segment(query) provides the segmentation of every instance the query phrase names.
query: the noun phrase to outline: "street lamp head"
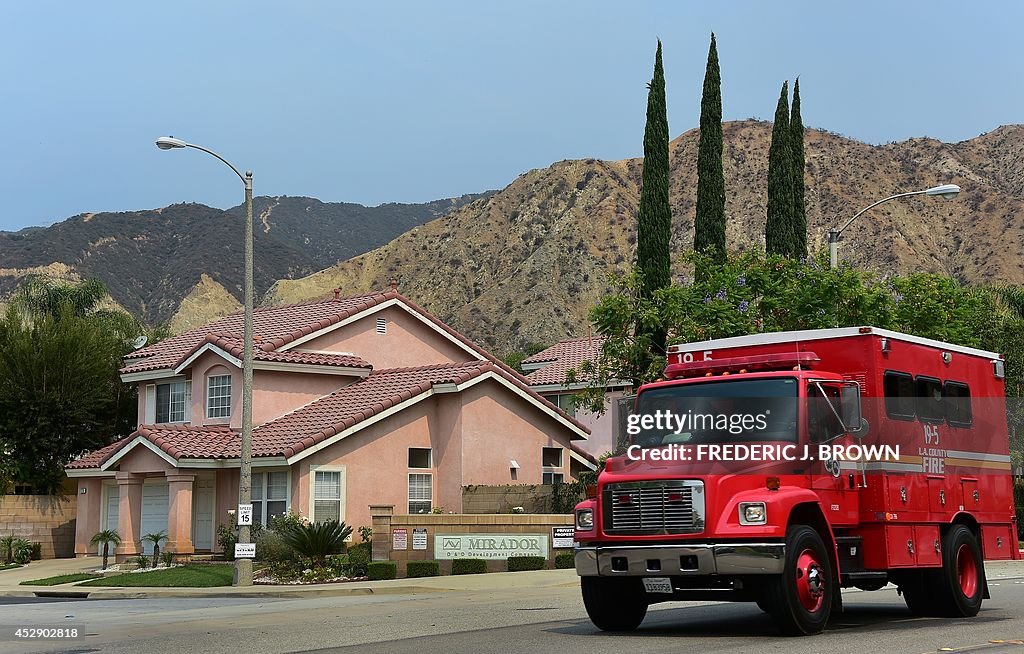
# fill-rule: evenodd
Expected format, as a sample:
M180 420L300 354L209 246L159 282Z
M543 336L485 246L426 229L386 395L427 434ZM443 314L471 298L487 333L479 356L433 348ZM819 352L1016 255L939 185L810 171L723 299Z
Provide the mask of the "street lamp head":
M946 184L927 189L925 193L930 196L940 196L946 199L954 199L961 190L959 186L954 184Z
M187 145L185 141L169 136L164 137L159 137L155 142L157 147L162 150L167 150L179 148L185 148Z

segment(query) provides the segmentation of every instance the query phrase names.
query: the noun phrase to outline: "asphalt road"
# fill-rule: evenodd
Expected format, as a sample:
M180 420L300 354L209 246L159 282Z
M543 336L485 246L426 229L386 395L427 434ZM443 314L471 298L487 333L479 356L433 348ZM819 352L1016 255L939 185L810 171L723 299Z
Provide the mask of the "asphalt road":
M783 652L787 654L967 651L1024 653L1024 644L990 643L1024 638L1024 579L1004 579L990 582L992 596L977 618L957 620L913 618L894 590L844 594L847 610L824 635L808 638L789 638L778 635L770 619L752 604L704 603L665 604L653 607L638 632L622 635L602 634L588 622L575 585L541 589L299 599L180 599L41 601L7 599L0 604L0 653L47 652L173 653L202 652L329 652L444 654L583 652L591 654L634 652ZM66 642L16 640L12 636L12 626L62 626L79 625L86 636Z

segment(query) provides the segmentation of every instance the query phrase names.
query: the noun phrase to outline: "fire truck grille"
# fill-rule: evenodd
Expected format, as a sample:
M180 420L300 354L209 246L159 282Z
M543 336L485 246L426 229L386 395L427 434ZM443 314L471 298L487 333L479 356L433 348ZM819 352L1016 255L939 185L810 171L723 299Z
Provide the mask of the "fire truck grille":
M690 480L660 480L609 484L605 489L603 495L604 528L606 533L643 535L696 533L704 530L704 492L703 482Z

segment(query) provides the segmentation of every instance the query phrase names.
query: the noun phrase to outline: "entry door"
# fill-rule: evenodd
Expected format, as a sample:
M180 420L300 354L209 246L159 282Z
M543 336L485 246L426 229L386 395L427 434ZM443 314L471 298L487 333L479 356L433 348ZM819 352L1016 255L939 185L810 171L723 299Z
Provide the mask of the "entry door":
M168 483L155 483L153 484L144 484L142 501L140 538L148 534L167 530L168 520ZM143 550L147 555L152 554L153 544L147 541L143 541Z
M193 490L193 529L192 534L193 544L196 550L213 550L214 514L214 496L215 480L211 477L200 477L195 480Z
M118 531L119 502L119 487L114 485L105 486L107 498L104 529ZM97 554L102 555L103 544L97 544ZM112 555L114 547L111 546L109 551Z

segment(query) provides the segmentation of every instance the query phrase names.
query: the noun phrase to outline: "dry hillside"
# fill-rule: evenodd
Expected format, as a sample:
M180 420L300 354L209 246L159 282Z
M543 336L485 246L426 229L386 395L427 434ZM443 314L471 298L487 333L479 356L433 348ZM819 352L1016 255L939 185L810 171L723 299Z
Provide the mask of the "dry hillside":
M436 220L410 230L384 246L304 278L276 283L264 303L292 302L322 295L338 286L348 293L382 287L395 276L402 292L485 345L502 353L529 341L547 343L586 331L586 312L607 289L607 273L625 268L633 256L641 160L611 161L565 161L522 175L496 195L475 201ZM955 145L923 138L874 147L823 130L806 131L806 194L811 247L822 247L828 228L867 204L890 193L951 182L965 189L955 201L917 197L886 204L866 214L845 233L840 257L879 270L943 272L969 282L1024 281L1021 241L1024 230L1024 126L1012 125ZM770 122L742 121L724 125L729 248L763 247ZM696 185L697 130L688 131L671 143L674 251L685 252L692 244Z

